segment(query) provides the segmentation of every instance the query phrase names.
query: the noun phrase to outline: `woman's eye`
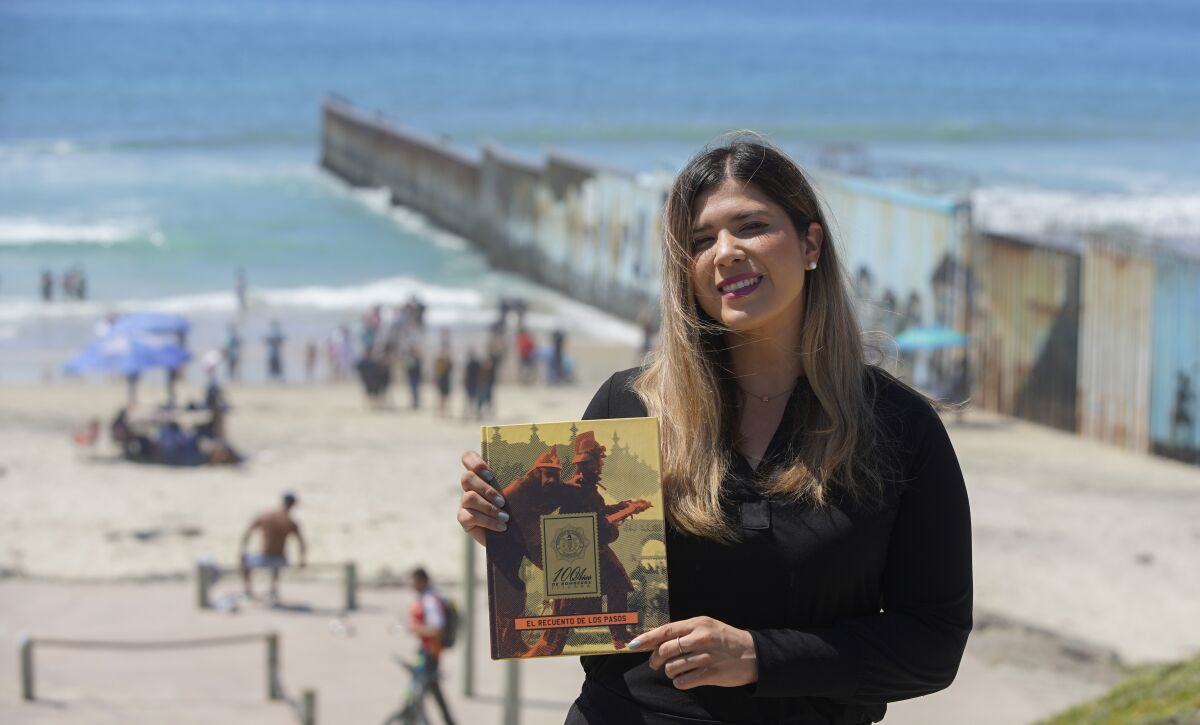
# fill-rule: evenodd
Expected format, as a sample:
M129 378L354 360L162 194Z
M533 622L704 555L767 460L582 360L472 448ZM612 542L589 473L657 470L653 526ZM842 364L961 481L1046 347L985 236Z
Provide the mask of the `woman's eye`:
M748 232L752 232L759 231L765 228L766 224L762 222L752 222L748 224L743 226L741 230L743 233Z
M693 252L697 252L705 249L713 243L713 237L694 238L692 244Z

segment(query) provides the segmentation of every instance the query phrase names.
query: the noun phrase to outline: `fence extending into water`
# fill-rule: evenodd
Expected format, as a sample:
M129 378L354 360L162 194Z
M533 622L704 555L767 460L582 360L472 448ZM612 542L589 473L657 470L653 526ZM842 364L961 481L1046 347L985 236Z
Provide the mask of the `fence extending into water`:
M1120 446L1200 464L1200 428L1196 390L1200 365L1200 256L1182 247L1168 247L1126 231L1020 239L975 229L966 193L932 193L907 186L817 170L811 174L832 219L830 232L838 240L863 327L886 349L889 339L914 326L942 325L971 335L971 348L898 354L902 375L933 393L949 388L966 369L973 401L981 407L1075 432ZM533 161L494 146L467 148L409 129L331 96L323 106L321 165L352 184L389 189L393 202L411 208L476 245L496 268L512 271L630 320L657 311L663 209L671 178L666 174L634 174L554 153Z

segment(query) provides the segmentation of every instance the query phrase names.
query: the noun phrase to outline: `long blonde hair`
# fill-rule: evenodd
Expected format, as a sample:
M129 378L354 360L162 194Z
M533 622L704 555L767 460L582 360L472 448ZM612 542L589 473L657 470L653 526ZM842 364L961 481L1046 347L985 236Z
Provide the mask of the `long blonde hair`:
M834 240L815 191L798 166L781 151L757 139L735 140L697 154L677 176L667 201L664 223L662 314L659 351L632 385L651 415L660 417L666 511L673 525L681 531L726 542L737 540L736 530L721 513L722 483L730 468L740 400L730 377L723 328L702 312L696 302L691 273L693 261L691 242L696 199L731 177L752 184L786 211L801 236L814 221L825 231L819 267L807 273L800 347L802 370L818 404L796 408L805 420L782 420L780 425L804 427L805 435L767 484L769 492L799 502L822 506L829 502L835 487L861 503L880 499L883 476L873 448L876 426L861 336Z

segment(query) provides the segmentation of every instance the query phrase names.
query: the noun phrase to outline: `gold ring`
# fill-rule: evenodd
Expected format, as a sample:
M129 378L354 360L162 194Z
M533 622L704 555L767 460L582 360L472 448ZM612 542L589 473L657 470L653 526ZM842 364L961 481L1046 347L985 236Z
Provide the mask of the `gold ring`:
M682 657L686 655L686 652L683 650L680 637L677 637L676 640L677 646L679 650L679 657Z

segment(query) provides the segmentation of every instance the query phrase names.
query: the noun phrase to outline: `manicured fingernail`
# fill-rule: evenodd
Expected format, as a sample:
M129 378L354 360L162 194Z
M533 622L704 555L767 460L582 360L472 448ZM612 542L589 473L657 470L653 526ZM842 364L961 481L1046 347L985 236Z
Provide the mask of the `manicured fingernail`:
M641 644L639 639L636 638L627 643L627 648L631 650L637 649Z
M507 527L507 523L501 522L498 526L498 530L501 531L506 531Z
M498 518L503 522L509 521L510 517L508 513L502 511L498 513Z
M486 482L490 483L494 481L494 475L489 469L484 469L481 476Z
M502 508L505 504L505 500L500 496L496 496L493 500L496 506Z

